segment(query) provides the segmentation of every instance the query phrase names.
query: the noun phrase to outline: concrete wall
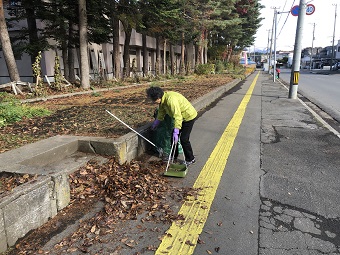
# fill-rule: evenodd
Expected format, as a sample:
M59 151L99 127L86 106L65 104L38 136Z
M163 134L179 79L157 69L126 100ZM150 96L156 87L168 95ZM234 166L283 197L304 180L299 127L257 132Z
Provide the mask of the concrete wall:
M9 247L15 244L17 240L25 235L31 230L39 227L57 214L56 213L68 205L70 201L70 197L69 174L75 171L97 155L89 155L78 152L78 139L81 137L65 136L56 136L0 154L0 171L4 172L35 175L39 177L35 180L21 185L13 189L8 195L0 197L0 252L4 252Z
M55 206L55 202L52 194L53 192L51 180L49 177L45 177L41 176L37 181L27 183L15 188L13 192L10 195L0 199L0 209L1 213L0 222L0 246L0 251L4 251L8 248L6 247L14 245L17 240L22 237L31 230L40 226L56 215L57 211Z

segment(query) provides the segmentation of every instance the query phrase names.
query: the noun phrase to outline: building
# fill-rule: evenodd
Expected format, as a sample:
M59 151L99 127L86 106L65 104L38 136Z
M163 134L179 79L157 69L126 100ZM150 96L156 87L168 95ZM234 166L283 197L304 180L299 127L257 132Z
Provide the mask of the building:
M91 79L95 79L100 76L104 76L107 79L114 79L113 59L112 54L114 45L110 42L99 45L97 44L89 44L89 57L90 75ZM133 75L143 75L143 64L142 35L133 30L130 41L130 65L134 64ZM63 74L64 69L61 52L57 50L49 50L42 52L41 67L44 79L53 82L54 72L55 56L58 55L60 60L60 67ZM25 53L21 56L16 58L17 65L21 80L25 82L33 82L32 62L30 56ZM163 63L163 56L169 55L169 53L174 52L175 71L179 72L180 62L181 46L177 45L173 46L162 42L159 46L161 50L160 60L161 70L166 70ZM155 74L156 58L156 39L151 37L147 36L146 44L148 59L148 66L146 67L150 74ZM2 50L0 48L0 84L8 83L10 80ZM195 65L195 48L193 44L185 45L186 51L186 56L191 59L189 68L194 69ZM119 29L120 56L121 62L121 73L123 70L123 54L125 34L123 29ZM79 50L74 49L74 67L76 75L80 78ZM22 28L27 26L26 20L21 22L8 29L10 35L15 33ZM41 29L44 27L44 23L37 19L37 26ZM5 15L7 18L11 9L8 9ZM50 44L53 45L53 40L50 40ZM173 47L171 51L169 47Z

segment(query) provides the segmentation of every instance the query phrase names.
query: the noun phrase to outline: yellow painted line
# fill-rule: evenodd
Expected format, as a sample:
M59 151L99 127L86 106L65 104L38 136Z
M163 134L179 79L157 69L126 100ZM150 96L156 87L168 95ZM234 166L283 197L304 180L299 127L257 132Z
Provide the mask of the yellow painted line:
M199 194L195 197L191 196L187 197L178 214L183 216L182 220L178 220L174 222L167 231L160 245L154 254L159 255L163 254L180 255L188 255L193 254L199 236L202 231L208 216L209 211L214 198L222 175L239 129L245 113L248 102L249 102L259 75L258 73L246 93L233 117L224 131L216 146L208 159L196 181L194 184L193 188L199 190Z

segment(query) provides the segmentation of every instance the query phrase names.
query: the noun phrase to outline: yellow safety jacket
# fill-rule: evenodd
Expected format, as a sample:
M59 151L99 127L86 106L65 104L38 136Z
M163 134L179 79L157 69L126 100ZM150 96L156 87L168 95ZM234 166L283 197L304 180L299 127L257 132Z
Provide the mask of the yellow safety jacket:
M161 121L164 120L165 115L167 114L174 119L174 128L181 129L183 121L188 121L192 120L197 116L197 112L190 102L182 95L179 92L169 91L164 93L160 103L158 112L157 119Z

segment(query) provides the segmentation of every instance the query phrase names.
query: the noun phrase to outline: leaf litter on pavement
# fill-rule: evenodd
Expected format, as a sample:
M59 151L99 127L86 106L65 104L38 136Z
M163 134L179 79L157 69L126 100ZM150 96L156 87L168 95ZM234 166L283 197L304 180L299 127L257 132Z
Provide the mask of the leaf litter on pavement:
M113 157L109 157L105 163L101 164L94 160L89 161L86 165L70 175L71 201L69 205L48 222L39 228L32 231L16 244L15 248L10 250L6 255L21 254L67 254L73 252L79 252L89 254L106 254L102 244L107 244L110 248L118 251L124 247L134 248L139 241L125 237L131 229L124 230L119 236L116 232L122 222L135 221L139 222L135 230L142 233L145 229L144 223L150 222L170 225L175 220L181 220L182 216L177 214L173 207L174 203L180 203L186 196L194 194L195 190L191 188L177 188L171 185L172 180L162 177L165 167L165 163L161 161L153 161L147 162L134 160L128 164L119 165ZM63 238L47 250L44 250L44 246L52 237L66 229L68 225L75 223L79 222L77 229L71 234ZM103 207L91 217L85 220L80 218L90 211L98 201L103 202ZM141 250L155 250L155 246L148 245ZM101 248L97 248L97 244L101 244Z

